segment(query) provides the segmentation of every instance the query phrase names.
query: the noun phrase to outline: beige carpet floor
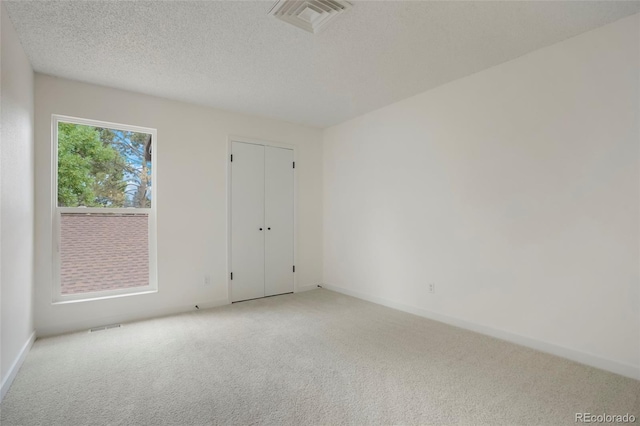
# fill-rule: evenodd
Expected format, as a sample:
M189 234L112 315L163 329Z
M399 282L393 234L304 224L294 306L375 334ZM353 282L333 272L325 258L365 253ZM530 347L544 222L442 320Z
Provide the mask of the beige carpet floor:
M322 289L308 292L256 300L213 309L127 324L121 328L92 333L84 332L37 340L2 404L0 416L1 425L249 425L376 424L549 425L574 424L575 412L622 414L629 412L640 418L640 382L491 338Z

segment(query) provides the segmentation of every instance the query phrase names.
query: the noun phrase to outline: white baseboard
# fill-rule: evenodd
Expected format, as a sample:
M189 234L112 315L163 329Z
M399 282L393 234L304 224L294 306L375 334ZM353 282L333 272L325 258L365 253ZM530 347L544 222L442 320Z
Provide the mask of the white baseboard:
M46 337L69 333L84 331L97 327L110 324L127 323L180 314L199 311L195 307L197 303L199 310L212 308L230 304L226 298L205 302L199 302L186 306L182 305L174 307L162 309L150 310L143 313L123 314L112 316L79 320L67 323L39 326L36 327L37 337Z
M635 379L640 380L640 367L604 358L599 356L520 335L506 331L475 323L416 307L393 301L364 293L322 283L323 288L406 312L444 323L476 332L524 346L597 368Z
M218 299L220 300L216 300L202 304L198 304L198 305L200 309L208 309L217 307L232 304L227 300L229 299ZM184 310L185 312L188 311L193 310L193 306Z
M310 285L298 286L296 292L302 292L317 289L318 287L318 285L317 284L314 284Z
M34 330L28 339L23 346L10 368L7 375L3 380L1 385L0 396L0 401L2 401L7 393L17 374L32 346L35 340L36 334Z

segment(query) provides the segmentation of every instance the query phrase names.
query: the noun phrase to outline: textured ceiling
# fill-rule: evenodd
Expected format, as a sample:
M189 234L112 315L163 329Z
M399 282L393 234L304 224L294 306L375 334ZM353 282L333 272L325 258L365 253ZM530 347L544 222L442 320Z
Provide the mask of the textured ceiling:
M332 22L319 34L310 34L267 15L273 1L96 1L4 1L35 71L42 73L236 111L322 127L329 126L453 80L473 73L640 11L640 2L603 1L549 1L359 2Z

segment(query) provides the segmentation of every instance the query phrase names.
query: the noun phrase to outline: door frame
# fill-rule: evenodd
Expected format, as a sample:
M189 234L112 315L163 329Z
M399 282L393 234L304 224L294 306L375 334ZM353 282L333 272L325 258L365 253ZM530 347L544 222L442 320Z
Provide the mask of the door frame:
M227 300L228 304L232 304L232 281L230 275L232 266L231 249L231 193L232 183L230 154L232 154L232 143L237 142L272 147L289 149L293 151L293 161L297 164L297 150L295 145L235 135L229 135L227 139L226 171L227 179L227 259ZM298 191L297 172L298 168L293 168L293 183L294 187L293 200L293 257L294 255L293 264L297 265L298 251ZM298 293L298 288L297 271L293 275L293 289L294 293Z

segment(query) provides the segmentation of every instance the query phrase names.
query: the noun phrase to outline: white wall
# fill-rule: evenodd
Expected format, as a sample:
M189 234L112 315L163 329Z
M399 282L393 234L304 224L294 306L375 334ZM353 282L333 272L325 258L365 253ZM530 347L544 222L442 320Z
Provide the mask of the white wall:
M193 309L197 303L200 307L227 303L227 190L228 138L229 134L296 145L297 155L296 169L298 181L298 253L296 271L298 288L309 288L321 282L322 234L322 163L321 130L274 120L248 116L92 85L36 74L35 82L36 104L36 264L35 319L38 336ZM51 114L58 114L156 128L158 133L157 156L158 185L157 190L158 268L158 293L87 302L51 305L52 248L51 209ZM204 286L204 274L211 275L212 285Z
M324 135L324 283L331 288L507 338L625 374L640 377L639 174L640 15L636 15L329 128ZM436 283L436 294L428 293L428 283Z
M1 119L0 148L0 229L1 236L0 259L1 326L0 331L0 365L3 397L33 339L33 311L32 307L34 234L34 209L33 112L33 70L21 46L4 5L0 4L1 33L0 112Z

